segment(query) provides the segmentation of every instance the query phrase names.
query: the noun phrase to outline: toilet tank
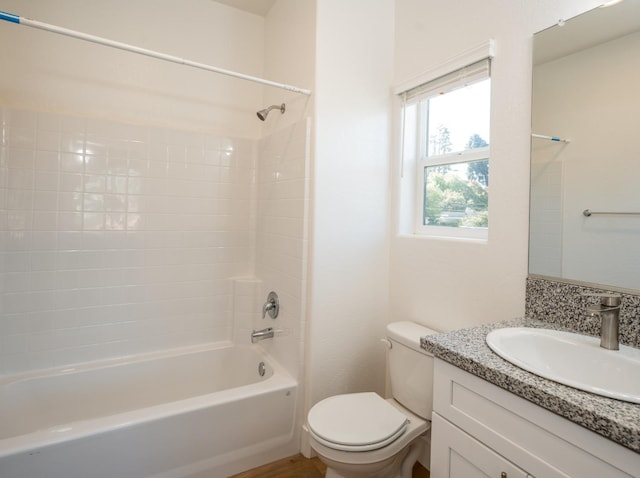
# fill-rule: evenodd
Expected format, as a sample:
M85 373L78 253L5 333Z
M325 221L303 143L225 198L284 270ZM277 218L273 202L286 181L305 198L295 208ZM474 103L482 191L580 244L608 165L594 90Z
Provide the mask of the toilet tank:
M391 347L388 352L388 364L391 383L391 389L393 398L405 407L420 417L430 420L433 406L433 356L420 347L420 337L438 333L426 327L407 320L400 322L394 322L387 325L387 337L391 343Z

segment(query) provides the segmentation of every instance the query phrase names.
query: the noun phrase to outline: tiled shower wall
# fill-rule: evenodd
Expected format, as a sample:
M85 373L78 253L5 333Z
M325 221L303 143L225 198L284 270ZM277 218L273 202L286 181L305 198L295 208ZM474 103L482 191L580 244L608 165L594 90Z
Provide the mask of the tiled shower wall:
M303 339L306 299L306 279L308 240L307 213L309 202L309 152L310 120L303 119L268 135L258 142L259 160L256 179L256 230L255 277L241 277L234 281L234 343L239 344L249 344L251 330L271 327L275 328L275 338L259 342L261 346L294 376L299 376L303 359ZM271 289L279 295L280 309L277 319L262 318L260 311Z
M43 113L4 108L0 112L0 375L230 338L232 333L232 277L253 274L255 219L255 141Z
M267 345L269 352L293 374L300 373L303 361L303 334L305 324L308 248L308 211L310 196L310 119L303 119L260 140L260 156L257 179L256 260L256 275L263 281L264 299L268 290L276 290L280 297L281 311L276 321L262 321L258 326L269 326L271 322L277 328L276 339L272 345Z

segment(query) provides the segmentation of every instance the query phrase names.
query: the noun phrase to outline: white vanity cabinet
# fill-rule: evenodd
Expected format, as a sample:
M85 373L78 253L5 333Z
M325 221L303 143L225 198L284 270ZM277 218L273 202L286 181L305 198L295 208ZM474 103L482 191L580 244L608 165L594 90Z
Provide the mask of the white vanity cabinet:
M635 452L437 358L434 367L434 407L431 444L431 478L466 478L485 477L498 478L623 477L640 477L640 454Z

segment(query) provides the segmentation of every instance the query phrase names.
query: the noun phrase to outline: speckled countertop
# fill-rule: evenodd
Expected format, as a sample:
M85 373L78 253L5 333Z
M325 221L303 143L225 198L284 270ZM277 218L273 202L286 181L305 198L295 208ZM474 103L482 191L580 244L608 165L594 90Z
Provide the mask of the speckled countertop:
M559 326L530 319L521 318L423 337L421 341L422 347L437 357L515 394L637 452L640 452L640 405L620 401L585 392L542 378L517 367L498 356L486 345L485 338L491 330L507 327L530 327L556 329L563 329Z

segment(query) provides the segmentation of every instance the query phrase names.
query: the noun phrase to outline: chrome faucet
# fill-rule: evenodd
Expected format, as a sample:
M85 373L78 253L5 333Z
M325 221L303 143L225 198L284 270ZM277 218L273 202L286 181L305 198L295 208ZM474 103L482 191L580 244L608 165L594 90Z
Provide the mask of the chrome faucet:
M587 313L592 316L598 315L601 319L601 339L600 346L607 349L614 350L619 350L619 316L621 305L621 296L618 294L605 293L593 294L586 293L585 296L592 296L600 298L600 304L590 305L586 308Z
M274 336L274 330L271 326L267 328L259 330L254 330L251 334L251 342L254 343L269 338L273 338Z
M279 310L279 299L277 294L272 290L268 295L267 302L263 305L262 310L262 318L264 319L268 313L271 318L274 319L278 316Z

